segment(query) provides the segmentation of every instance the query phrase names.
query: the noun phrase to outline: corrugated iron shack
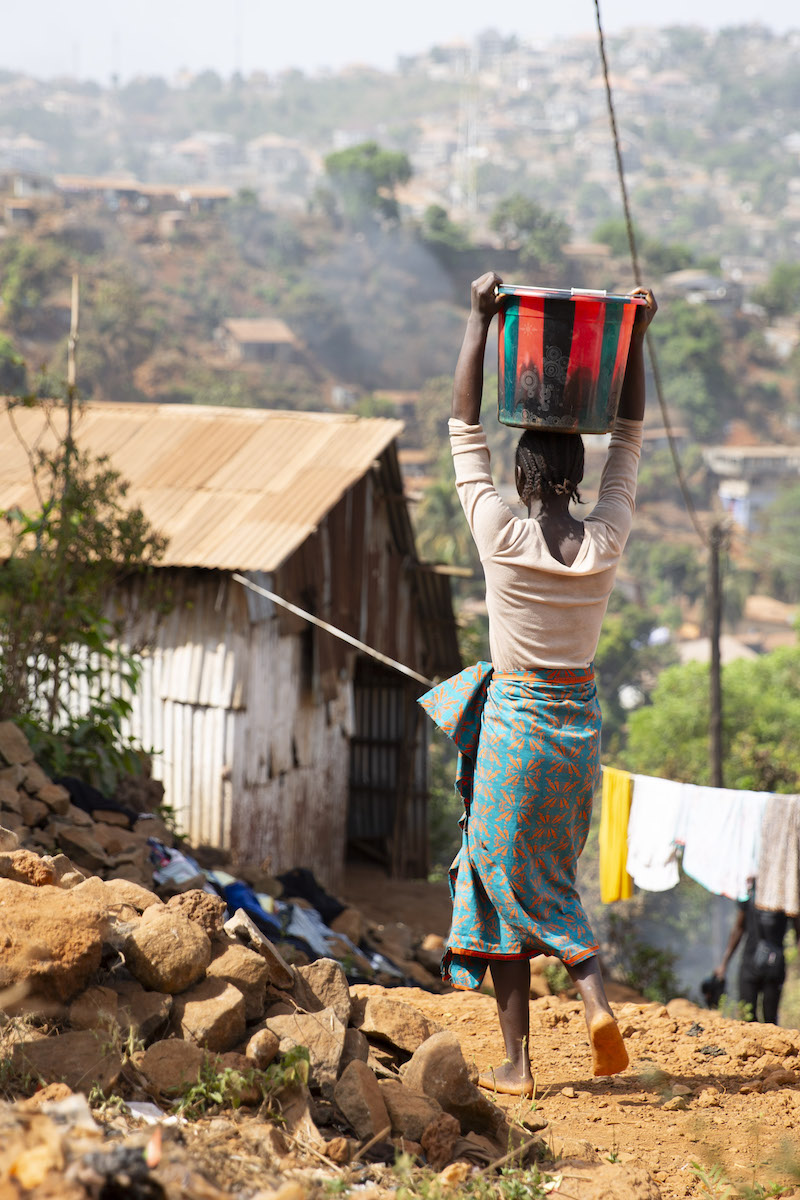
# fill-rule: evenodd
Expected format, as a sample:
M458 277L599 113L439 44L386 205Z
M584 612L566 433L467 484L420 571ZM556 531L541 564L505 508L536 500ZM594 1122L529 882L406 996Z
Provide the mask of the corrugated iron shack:
M268 861L274 872L305 865L329 888L340 884L348 848L369 854L396 874L419 875L427 869L427 728L415 699L425 688L240 585L232 574L242 575L427 677L442 677L460 668L448 578L418 562L397 457L398 421L353 416L177 405L87 403L74 429L80 447L108 458L130 484L129 500L141 505L154 527L169 537L168 551L157 573L158 604L147 601L139 580L122 583L110 603L126 618L126 643L144 646L144 668L131 722L132 733L154 752L154 771L191 842L229 848L239 863ZM25 455L3 409L0 507L36 508ZM29 445L54 438L37 410L15 410L14 424Z

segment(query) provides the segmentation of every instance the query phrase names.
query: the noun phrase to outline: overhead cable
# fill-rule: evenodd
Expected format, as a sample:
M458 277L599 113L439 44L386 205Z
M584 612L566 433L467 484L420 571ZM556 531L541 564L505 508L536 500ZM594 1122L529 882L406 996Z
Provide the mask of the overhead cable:
M600 53L605 85L608 110L624 213L627 235L636 286L643 286L634 227L631 216L618 131L615 113L599 5L599 0L594 0ZM710 543L708 534L701 523L685 479L663 394L660 372L652 338L648 330L646 339L655 389L676 474L685 506L700 540L708 548Z

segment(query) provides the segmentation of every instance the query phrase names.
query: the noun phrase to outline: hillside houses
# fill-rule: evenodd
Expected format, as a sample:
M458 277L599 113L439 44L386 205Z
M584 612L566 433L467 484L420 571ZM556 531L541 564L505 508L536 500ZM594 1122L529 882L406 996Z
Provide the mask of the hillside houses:
M300 362L305 352L285 321L279 318L260 318L233 318L225 320L215 332L215 340L230 361L261 362Z
M718 479L718 494L723 507L737 525L746 530L752 530L756 527L758 514L775 500L780 489L784 484L796 482L800 476L800 447L772 445L729 445L703 449L703 460L709 469Z

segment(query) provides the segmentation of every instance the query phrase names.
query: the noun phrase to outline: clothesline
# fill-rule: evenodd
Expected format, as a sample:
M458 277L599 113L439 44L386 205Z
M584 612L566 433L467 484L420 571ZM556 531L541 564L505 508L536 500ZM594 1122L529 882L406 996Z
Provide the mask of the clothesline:
M625 772L604 766L600 831L600 869L601 899L605 904L631 897L634 885L646 891L667 891L678 884L681 870L711 892L736 900L747 899L749 879L756 877L756 906L793 915L800 913L800 796L708 787Z

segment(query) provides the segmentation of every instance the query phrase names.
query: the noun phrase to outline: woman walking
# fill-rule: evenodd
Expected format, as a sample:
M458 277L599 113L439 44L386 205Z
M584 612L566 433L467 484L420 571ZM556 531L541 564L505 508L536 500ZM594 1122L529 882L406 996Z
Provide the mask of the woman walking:
M583 442L578 434L526 430L516 451L516 483L528 518L515 517L494 488L480 412L485 348L489 325L503 303L497 292L501 277L490 271L471 285L471 310L455 373L450 432L458 494L484 567L491 658L433 689L420 702L460 749L456 786L464 801L462 846L451 868L453 918L443 965L444 978L458 988L477 989L490 967L507 1060L479 1077L481 1085L507 1094L530 1094L534 1088L529 1055L530 958L544 952L563 961L584 1002L595 1076L624 1071L629 1058L605 994L594 938L575 886L577 860L585 844L599 769L600 715L591 667L617 566L631 527L644 411L644 333L657 308L652 292L636 289L648 301L637 310L619 407L595 507L581 523L569 511L583 477Z

